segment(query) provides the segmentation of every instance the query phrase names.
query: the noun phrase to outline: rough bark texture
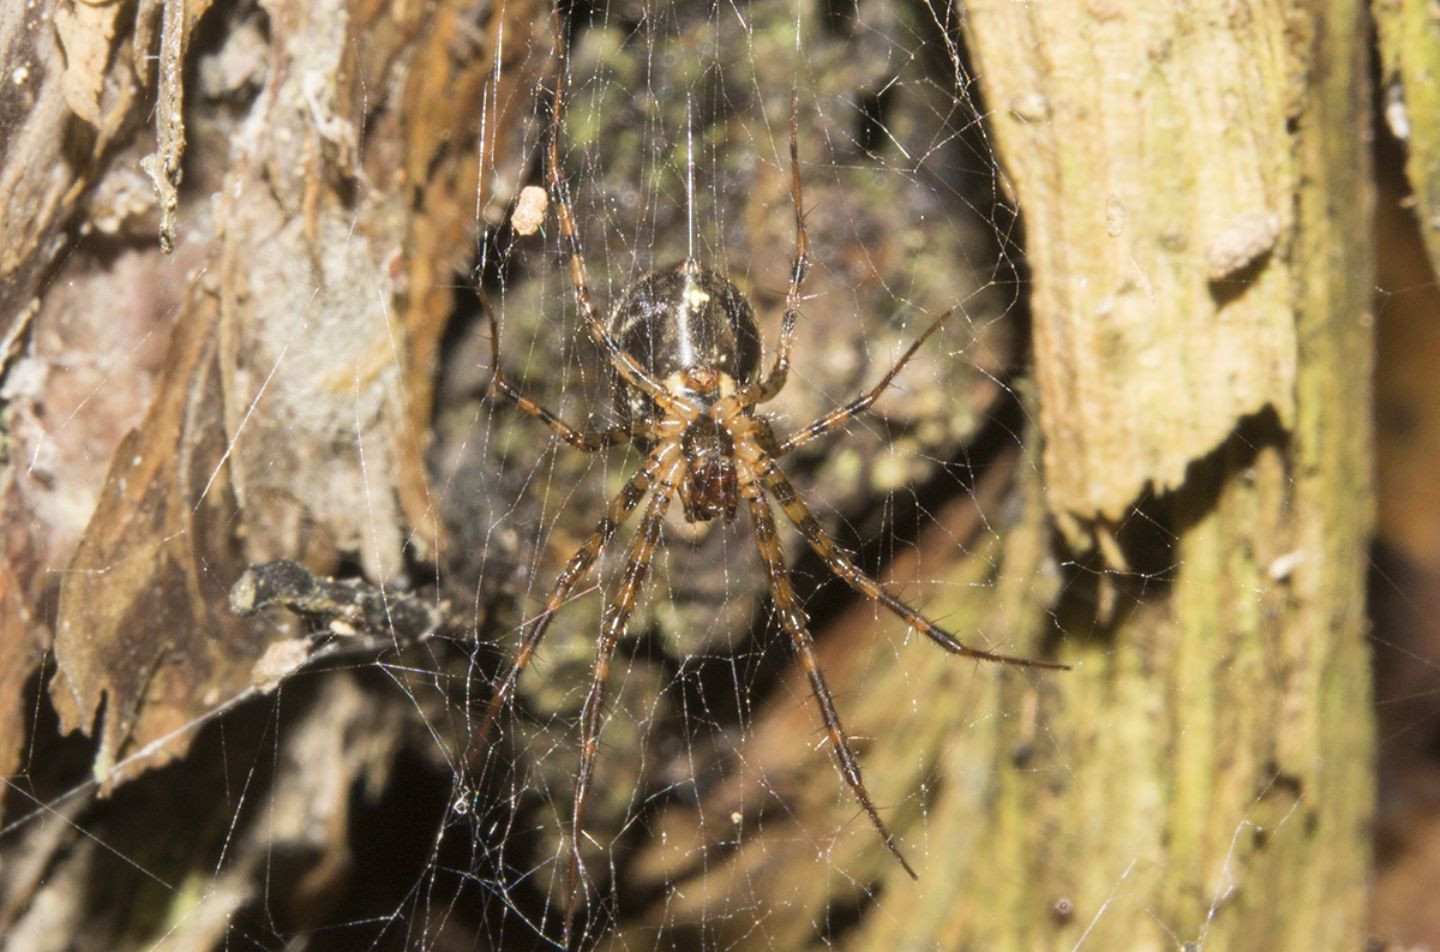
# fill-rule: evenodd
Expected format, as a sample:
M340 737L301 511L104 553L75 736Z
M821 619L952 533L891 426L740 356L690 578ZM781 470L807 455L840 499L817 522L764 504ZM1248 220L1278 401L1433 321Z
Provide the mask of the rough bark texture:
M1185 323L1219 335L1223 309L1255 297L1265 320L1293 326L1295 375L1269 411L1238 423L1212 454L1192 454L1184 482L1143 509L1173 541L1160 565L1137 544L1132 571L1114 576L1121 593L1113 621L1086 637L1080 610L1065 616L1075 675L1056 680L1055 706L1042 715L1068 771L1058 790L1049 771L1016 772L995 764L1001 793L990 802L1007 805L977 851L996 859L960 908L957 934L981 947L1069 945L1084 932L1099 947L1203 943L1206 948L1314 948L1358 945L1362 936L1372 789L1363 585L1371 517L1370 316L1373 263L1370 247L1369 108L1363 11L1352 3L1315 3L1292 8L1191 5L1171 23L1172 36L1108 68L1154 69L1203 32L1215 43L1235 45L1227 81L1252 92L1209 98L1180 83L1175 98L1218 108L1251 101L1281 101L1284 110L1223 112L1217 124L1242 140L1273 142L1275 163L1295 169L1272 209L1295 232L1208 295L1174 302ZM1063 255L1070 275L1100 274L1115 245L1092 204L1088 229L1051 229L1053 195L1029 177L1033 165L1063 169L1133 161L1133 153L1112 158L1108 125L1146 122L1145 108L1105 110L1106 123L1068 128L1037 156L1021 137L1008 79L1033 76L1039 98L1051 103L1071 95L1053 64L1071 62L1071 46L1092 50L1100 32L1152 29L1117 6L972 4L967 7L982 88L992 88L998 148L1013 174L1036 274L1037 365L1045 401L1043 324L1072 318L1063 294L1046 294L1045 262ZM1195 401L1187 387L1132 390L1130 367L1115 365L1106 389L1137 397L1130 413L1164 418L1169 400ZM1048 477L1071 465L1063 430L1052 437L1053 415L1089 411L1083 401L1042 410ZM990 917L989 910L1044 909L1063 896L1075 913L1064 925L1037 915L1018 939L1010 917ZM1197 135L1176 145L1180 153L1230 159L1229 136ZM1196 248L1183 244L1164 258L1167 269L1200 276L1209 267ZM1082 315L1103 341L1106 314ZM1176 368L1186 356L1166 349L1158 366ZM1268 125L1258 137L1242 128L1256 115ZM1270 36L1259 55L1240 36ZM1183 175L1165 187L1188 188Z
M444 542L424 463L439 342L476 224L478 111L500 151L526 110L550 45L529 46L534 7L460 2L439 4L126 2L95 4L61 1L5 6L0 22L5 81L0 96L0 308L4 390L3 544L0 567L0 776L8 777L6 855L0 931L15 948L204 948L223 941L272 872L295 890L277 906L288 930L316 923L348 880L352 795L364 786L372 802L389 784L410 701L367 699L354 674L331 677L305 698L268 772L245 767L276 811L258 826L224 790L237 765L204 733L208 724L249 735L245 701L272 689L284 665L267 649L299 629L280 614L249 622L226 610L226 593L249 563L285 556L325 571L350 558L377 584L389 583L410 561L439 559ZM492 82L497 34L517 35L502 82ZM186 754L200 737L207 752L169 776L152 770Z
M1305 42L1281 10L1260 11L1218 0L1183 5L1045 4L1033 8L984 1L966 4L977 75L992 109L991 124L1024 212L1033 285L1035 367L1047 467L1047 497L1073 543L1080 539L1074 519L1119 521L1143 493L1177 488L1187 477L1187 466L1219 446L1244 418L1268 408L1287 429L1293 421L1297 348L1290 303L1298 278L1290 274L1297 167L1287 127L1308 94Z
M1440 263L1440 80L1440 15L1433 4L1417 0L1374 0L1372 6L1379 45L1384 118L1391 132L1406 148L1406 173L1412 192L1422 238L1433 266Z

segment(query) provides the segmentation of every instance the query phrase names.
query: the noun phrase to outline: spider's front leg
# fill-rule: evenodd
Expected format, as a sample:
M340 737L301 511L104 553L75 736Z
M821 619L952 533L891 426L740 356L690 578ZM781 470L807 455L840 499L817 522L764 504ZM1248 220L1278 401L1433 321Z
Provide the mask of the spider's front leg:
M566 442L582 451L591 452L628 442L633 437L629 425L617 425L601 430L578 430L529 397L506 377L501 364L500 349L500 334L494 307L486 294L477 285L477 292L491 330L492 374L491 389L514 402L520 410L544 423Z
M567 899L564 927L564 940L569 941L583 868L580 849L585 801L594 775L605 688L614 651L624 633L648 573L659 538L664 518L671 502L684 461L683 456L668 464L658 478L642 522L628 550L621 583L603 616L589 690L582 708L580 761L572 809L570 863L567 875Z
M776 396L787 383L802 286L809 267L808 242L804 221L802 187L798 151L798 95L792 95L790 130L791 188L796 230L795 247L776 357L772 368L763 381L748 386L741 397L741 402L749 406L766 402Z
M883 393L906 364L926 341L956 311L953 307L940 316L916 339L886 374L879 383L846 405L828 413L813 422L803 429L792 434L779 446L776 456L781 456L844 424L854 417L868 409Z
M783 559L774 518L750 463L742 460L739 464L742 493L748 506L758 551L768 577L769 587L776 614L790 637L809 680L841 774L870 821L882 838L887 848L913 880L919 876L905 858L878 813L865 788L858 760L844 733L833 699L816 659L806 617L793 590Z
M556 82L546 162L547 185L555 208L560 232L569 250L571 279L577 304L591 336L621 380L650 397L665 413L693 419L699 409L690 401L673 393L658 380L631 354L625 351L600 318L594 305L568 185L561 167L559 152L569 68L568 29L557 4L552 16L555 36Z

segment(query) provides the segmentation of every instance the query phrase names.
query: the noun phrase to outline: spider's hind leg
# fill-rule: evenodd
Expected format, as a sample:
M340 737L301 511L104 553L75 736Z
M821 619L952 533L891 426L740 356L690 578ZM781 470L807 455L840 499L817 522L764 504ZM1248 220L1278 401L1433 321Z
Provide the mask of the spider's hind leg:
M903 855L870 798L864 784L858 760L843 731L833 699L816 659L806 617L793 590L783 559L773 515L749 464L742 462L742 491L749 509L758 552L766 570L775 611L794 646L807 675L841 774L868 818L882 838L887 848L912 879L918 879L918 875Z
M662 524L675 491L675 482L683 465L683 459L668 463L658 478L640 526L628 550L621 583L603 615L590 686L581 711L581 749L572 810L570 863L567 875L564 935L569 940L579 896L579 887L583 869L580 850L585 802L594 776L605 690L612 658L637 601L659 541Z
M761 478L788 518L802 534L812 549L823 559L830 570L859 593L879 603L947 651L958 655L1016 666L1069 671L1069 665L1002 654L966 646L937 624L883 588L877 581L854 564L853 559L828 535L789 481L770 460L764 460Z

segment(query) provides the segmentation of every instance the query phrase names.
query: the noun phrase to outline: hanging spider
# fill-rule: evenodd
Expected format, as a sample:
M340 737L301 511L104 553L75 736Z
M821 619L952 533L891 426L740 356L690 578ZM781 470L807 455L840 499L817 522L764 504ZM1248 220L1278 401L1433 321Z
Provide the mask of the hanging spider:
M833 573L864 596L881 604L951 654L1012 665L1063 670L1068 666L971 648L886 590L829 537L775 461L868 410L951 311L931 324L872 389L781 440L757 408L778 395L785 386L808 259L798 152L798 100L792 99L789 140L795 245L776 358L762 376L762 345L749 303L734 284L691 258L641 277L622 293L607 322L601 319L593 302L566 181L560 169L559 146L568 62L564 41L559 39L557 77L546 162L547 184L567 250L574 296L590 334L614 370L617 425L582 433L536 402L505 377L500 362L499 331L492 306L485 306L492 336L492 389L547 425L564 441L586 453L632 441L646 456L642 467L611 501L597 525L561 571L540 613L528 622L510 668L495 689L477 736L487 735L568 594L592 566L608 541L649 495L639 529L629 547L619 585L603 614L590 685L582 706L580 762L572 804L565 930L568 939L582 868L580 841L586 801L594 775L606 683L612 659L650 568L667 512L677 492L687 521L732 520L743 499L776 613L807 675L841 776L895 859L913 879L918 877L876 811L816 658L806 616L789 580L769 500L773 500Z

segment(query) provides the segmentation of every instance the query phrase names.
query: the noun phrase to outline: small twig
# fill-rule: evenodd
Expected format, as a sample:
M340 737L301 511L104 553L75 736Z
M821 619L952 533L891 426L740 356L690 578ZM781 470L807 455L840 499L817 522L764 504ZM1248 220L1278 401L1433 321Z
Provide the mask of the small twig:
M162 251L169 255L175 244L178 188L183 172L182 159L186 142L183 118L183 91L184 57L194 19L187 13L186 4L177 0L170 0L163 5L157 100L155 110L157 150L139 162L155 188L161 216L159 239Z
M236 614L246 618L272 606L282 607L308 618L322 622L334 632L338 623L355 631L382 633L405 645L428 638L446 626L448 612L446 603L432 603L413 593L386 590L359 579L338 580L315 575L298 563L287 559L250 566L233 585L229 597L229 608Z

